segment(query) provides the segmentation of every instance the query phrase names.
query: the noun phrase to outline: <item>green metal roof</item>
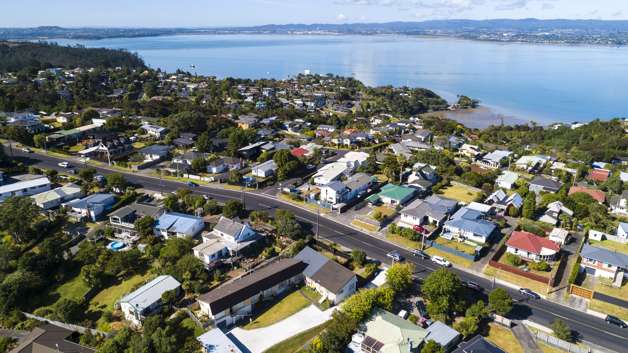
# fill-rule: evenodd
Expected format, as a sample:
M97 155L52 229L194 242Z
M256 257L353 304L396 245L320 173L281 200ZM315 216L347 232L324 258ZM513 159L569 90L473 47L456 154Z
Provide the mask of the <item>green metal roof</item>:
M379 193L379 197L386 197L400 202L410 196L414 194L415 190L410 188L396 185L392 184L386 184Z

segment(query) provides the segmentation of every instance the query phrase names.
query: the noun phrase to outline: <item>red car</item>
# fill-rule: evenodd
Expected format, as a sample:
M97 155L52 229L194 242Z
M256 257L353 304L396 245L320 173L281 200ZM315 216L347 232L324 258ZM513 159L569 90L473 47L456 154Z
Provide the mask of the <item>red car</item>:
M413 228L414 231L420 233L424 234L428 233L426 229L420 225L415 225Z

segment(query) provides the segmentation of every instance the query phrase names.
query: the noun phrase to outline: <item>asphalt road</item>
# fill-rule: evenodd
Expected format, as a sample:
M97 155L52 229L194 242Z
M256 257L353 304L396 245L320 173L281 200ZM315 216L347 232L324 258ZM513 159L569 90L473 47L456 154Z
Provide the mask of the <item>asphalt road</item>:
M622 329L615 326L606 324L604 320L550 301L529 299L511 288L505 287L517 302L511 316L519 320L527 319L543 325L549 326L555 319L560 319L567 323L578 335L581 339L618 352L625 352L628 345L628 329ZM416 266L416 277L422 278L440 267L428 260L421 260L413 256L407 251L390 243L386 242L324 217L319 217L319 236L351 249L360 249L366 252L368 256L386 263L391 263L386 254L395 249ZM316 228L317 214L280 201L271 196L254 193L245 193L244 198L247 210L272 210L280 208L293 211L298 220L311 226L313 232ZM124 173L127 180L132 183L141 185L147 189L165 192L170 192L187 187L183 183L159 179L131 173ZM12 153L17 157L25 158L25 161L40 167L62 170L57 164L64 160L53 156L28 153L13 148ZM200 186L191 188L193 192L207 195L220 202L232 199L243 199L243 194L237 191ZM493 282L457 269L451 269L464 281L472 281L481 285L487 292L496 286ZM113 172L108 169L90 166L103 175ZM72 166L79 169L83 166L71 161Z

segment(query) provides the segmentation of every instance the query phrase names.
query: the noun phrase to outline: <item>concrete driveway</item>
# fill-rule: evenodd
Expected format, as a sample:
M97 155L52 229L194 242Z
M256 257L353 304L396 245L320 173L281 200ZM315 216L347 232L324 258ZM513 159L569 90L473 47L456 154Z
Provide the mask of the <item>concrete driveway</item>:
M310 306L287 318L273 325L267 327L251 330L245 330L239 327L233 329L230 333L252 353L261 353L272 346L295 335L325 322L331 318L331 315L335 308L331 308L323 312L314 305Z

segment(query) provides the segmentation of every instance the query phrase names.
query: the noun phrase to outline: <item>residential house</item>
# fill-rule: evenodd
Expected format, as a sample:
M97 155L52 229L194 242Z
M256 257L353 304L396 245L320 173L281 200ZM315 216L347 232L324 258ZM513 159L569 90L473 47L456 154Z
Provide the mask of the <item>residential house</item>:
M216 238L211 238L203 236L203 242L193 248L193 252L194 256L201 260L207 269L211 269L223 258L229 256L229 250L225 242L220 239Z
M290 258L278 260L248 273L234 280L228 282L202 295L198 299L201 313L207 316L214 321L215 325L223 325L230 326L237 322L252 317L254 305L267 298L271 298L281 294L297 285L303 281L303 271L307 268L307 264L296 259Z
M247 129L255 127L259 119L258 115L252 114L250 115L241 115L236 122L237 126L242 129Z
M44 192L31 196L37 206L38 206L44 210L48 210L60 206L62 203L71 201L82 196L81 186L71 183L64 186L59 187L49 191Z
M188 238L193 237L200 233L204 227L203 218L182 213L172 212L167 212L158 217L155 227L155 234L163 237L167 239L171 237Z
M207 236L203 236L203 241L215 239L219 239L224 243L231 255L235 255L239 251L255 242L260 237L257 233L248 223L240 222L239 220L226 218L221 216L218 222Z
M598 168L595 168L591 170L587 176L588 180L600 183L603 183L607 181L610 176L610 170Z
M369 155L368 153L356 151L349 151L339 159L337 162L346 164L348 168L355 169L364 163L368 159Z
M410 201L415 195L416 190L408 187L391 184L386 184L381 188L380 192L374 195L371 195L368 199L369 202L374 203L382 202L383 203L392 206L403 205Z
M201 346L205 353L243 353L237 345L219 328L214 328L195 338L200 342Z
M171 148L170 146L156 144L158 145L152 145L145 147L137 152L144 157L144 160L148 162L153 161L157 161L165 159L168 155Z
M568 194L571 195L577 193L584 193L589 195L599 203L602 204L606 201L606 196L604 192L596 189L593 189L581 186L572 186L569 190Z
M196 136L196 134L192 133L181 133L178 138L174 139L172 142L172 144L178 147L183 148L190 148L194 145Z
M253 176L261 178L266 178L275 175L276 172L278 168L275 162L272 159L265 162L264 162L252 167L251 172Z
M621 284L622 279L628 278L628 255L623 253L610 250L593 246L585 243L580 254L582 260L580 264L581 269L588 275L610 279L613 282L617 281Z
M563 184L555 178L540 175L534 177L532 181L529 182L529 190L537 194L541 192L545 192L554 193L558 192L563 185Z
M24 128L28 133L33 134L40 133L46 131L46 125L42 124L39 116L31 113L16 113L10 115L6 121L7 125L14 126Z
M133 152L132 142L127 137L117 137L109 139L104 139L90 140L84 143L86 148L78 152L78 155L84 158L88 158L108 162L125 156Z
M460 333L444 323L440 321L436 321L426 328L427 334L424 340L426 342L432 340L439 344L443 348L445 352L451 351L461 341L462 337Z
M106 193L96 193L83 198L70 201L61 205L69 209L68 215L78 219L82 219L86 217L93 221L95 221L104 213L112 208L116 201L114 194Z
M523 231L514 231L506 242L507 252L535 262L544 261L552 261L556 260L557 255L560 251L560 246L552 240L535 235L535 234Z
M611 212L616 214L627 215L628 215L628 190L624 190L621 195L616 195L611 198L610 203Z
M414 134L416 137L420 142L427 143L431 142L433 135L431 131L427 130L419 129Z
M368 190L373 181L373 177L364 173L358 173L353 175L343 182L335 180L321 187L320 188L320 200L326 203L333 205L350 202Z
M76 334L74 332L65 328L51 324L43 324L34 328L24 337L19 340L14 348L9 351L9 353L94 353L97 351L69 340Z
M536 173L543 169L547 163L551 161L551 157L544 155L527 155L519 158L515 163L515 167L519 169L524 170L529 173Z
M413 167L412 171L408 177L407 184L418 189L423 193L428 192L433 185L439 180L439 176L436 172L436 168L432 166L422 163L416 163Z
M109 224L113 230L117 233L127 234L133 237L137 232L135 228L135 222L144 217L150 217L155 220L162 216L165 212L164 208L160 206L148 203L140 202L137 201L129 205L122 207L115 211L109 214Z
M324 137L331 136L336 130L337 129L333 126L320 124L317 128L315 132L316 133L316 137Z
M468 240L480 244L484 244L490 241L492 237L496 234L498 227L493 223L485 219L483 213L467 208L469 207L463 207L452 216L452 219L444 223L442 236L446 238L451 237L462 240Z
M628 241L628 223L624 222L619 222L618 227L616 232L616 236L621 240L625 243L627 239Z
M168 129L167 128L156 125L147 124L141 126L141 129L145 131L147 135L151 136L157 139L161 139L165 136L168 131Z
M101 127L95 124L90 124L71 129L64 130L60 130L46 136L46 142L50 144L58 145L69 144L73 145L78 143L79 140L83 138L90 133L92 133Z
M573 211L566 207L564 205L561 201L556 201L547 205L546 211L544 213L538 220L549 224L556 225L560 222L560 215L564 214L570 217L574 216L573 215Z
M461 343L456 350L455 350L450 353L507 353L507 352L497 347L497 346L490 342L480 335L478 335L467 341Z
M167 292L171 291L175 291L178 295L180 291L181 285L174 277L167 275L161 275L152 280L131 293L123 297L119 302L120 308L126 320L130 321L135 326L141 326L144 319L148 316L160 311L162 304L162 295Z
M514 187L516 183L519 178L519 174L509 171L503 171L497 178L495 183L498 188L500 188L510 190Z
M411 203L400 212L401 215L399 225L401 226L412 227L427 224L434 224L440 227L445 220L454 212L457 206L457 201L434 195L432 195L424 200L416 200Z
M484 202L485 204L490 205L494 207L501 212L505 214L508 214L510 208L513 208L517 210L520 210L523 204L523 199L518 193L514 193L509 196L502 190L498 189L490 195L487 198Z
M207 165L207 173L217 174L226 172L232 170L240 170L242 167L242 163L241 159L232 157L221 157L209 162Z
M326 185L341 178L341 176L351 174L352 168L348 167L346 163L337 161L337 162L329 163L320 168L313 176L314 184L321 186Z
M562 246L566 244L570 241L570 238L569 231L565 229L554 227L556 228L553 228L548 237L548 239L554 242L560 246Z
M363 338L361 342L360 348L363 353L386 353L390 352L399 353L418 353L420 348L423 344L428 333L425 329L413 323L385 310L377 309L365 324L366 328L363 334Z
M49 178L44 177L27 180L20 181L13 183L7 184L0 186L0 202L1 202L10 197L15 196L30 196L34 195L50 190L51 184Z
M512 152L504 150L496 150L489 153L484 156L476 162L481 166L491 169L497 169L501 167L503 161L507 159L512 153Z
M306 285L314 289L325 299L335 305L341 302L356 291L357 287L357 277L355 273L344 267L336 262L317 252L308 246L305 246L294 258L307 264L307 268L304 269L303 273Z
M191 166L193 161L196 159L207 159L209 155L210 154L200 152L192 151L188 151L184 153L184 154L176 156L172 158L172 162L175 163Z
M480 154L483 152L481 150L477 145L464 144L460 147L459 152L462 154L467 157L474 159Z

